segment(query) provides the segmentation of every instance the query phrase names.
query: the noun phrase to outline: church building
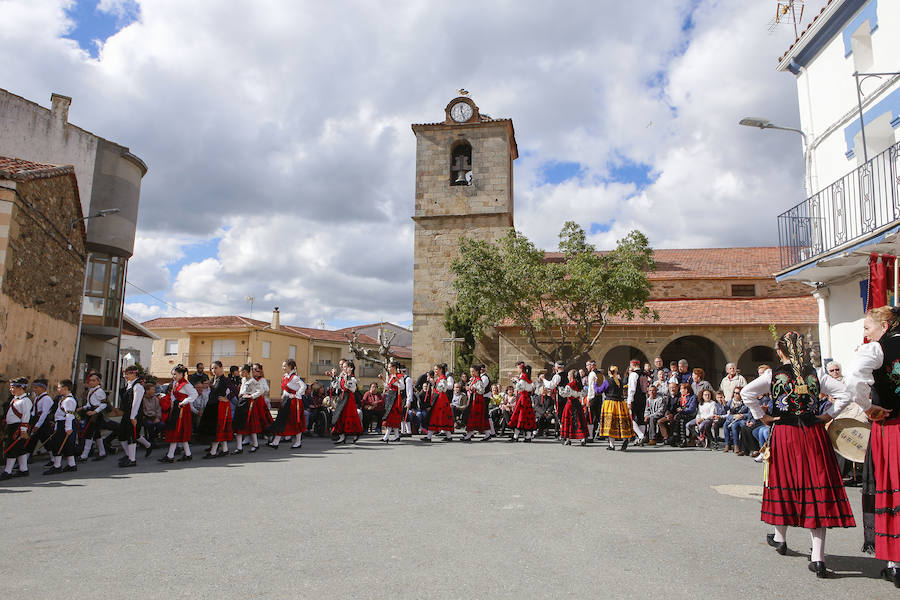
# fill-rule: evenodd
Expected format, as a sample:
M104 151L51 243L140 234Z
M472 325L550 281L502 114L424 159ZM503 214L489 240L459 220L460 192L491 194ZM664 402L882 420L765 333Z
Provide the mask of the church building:
M795 329L816 339L818 318L816 302L803 283L776 283L774 275L780 268L779 247L747 248L663 249L654 251L657 271L647 274L653 286L649 307L659 314L659 321L612 318L590 355L604 368L614 364L624 368L632 357L648 363L660 355L666 363L685 357L691 366L705 368L709 380L717 384L728 362L737 363L742 372L755 376L756 365L775 361L770 325L782 332ZM514 225L513 162L518 155L512 120L485 116L468 95L461 95L446 105L444 121L411 126L416 137L415 235L412 374L422 373L438 362L449 362L449 337L442 324L444 311L456 298L450 264L458 255L458 242L462 235L496 242ZM513 372L517 360L523 360L540 370L544 363L516 328L498 325L475 350L478 360L499 364L501 379ZM546 261L561 260L559 253L546 252Z

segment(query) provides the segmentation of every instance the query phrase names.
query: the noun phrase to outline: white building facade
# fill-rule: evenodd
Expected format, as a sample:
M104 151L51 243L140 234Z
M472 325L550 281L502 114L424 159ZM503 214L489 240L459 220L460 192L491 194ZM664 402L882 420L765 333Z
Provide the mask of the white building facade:
M808 198L777 217L783 270L777 275L777 281L800 281L812 286L819 303L819 334L822 358L847 362L862 339L862 321L864 316L870 253L897 255L900 250L900 95L900 66L900 3L895 0L831 0L780 59L778 69L796 76L802 130L805 135Z

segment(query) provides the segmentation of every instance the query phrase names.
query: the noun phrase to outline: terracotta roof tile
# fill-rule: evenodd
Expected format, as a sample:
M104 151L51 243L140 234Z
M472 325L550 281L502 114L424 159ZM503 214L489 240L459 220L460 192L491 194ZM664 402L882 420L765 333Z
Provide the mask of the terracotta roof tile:
M648 274L648 279L653 280L682 279L747 279L772 278L781 268L779 247L733 247L728 248L658 249L654 250L654 257L657 267L656 271ZM556 262L562 261L562 254L557 252L545 252L545 260Z
M170 328L193 329L220 328L239 328L264 327L271 324L269 322L238 316L225 316L189 317L165 317L153 319L140 324L149 329Z
M310 337L312 339L346 343L347 339L344 335L344 331L327 330L311 328L291 326L284 326L285 329ZM368 335L360 334L358 337L360 343L370 345L377 345L378 341Z
M6 157L0 156L0 178L18 181L23 181L43 178L54 177L62 175L74 174L74 167L70 165L53 165L33 162L22 159Z
M780 63L805 35L821 16L825 11L835 0L829 0L820 10L816 15L799 34L784 53L778 58L778 62Z

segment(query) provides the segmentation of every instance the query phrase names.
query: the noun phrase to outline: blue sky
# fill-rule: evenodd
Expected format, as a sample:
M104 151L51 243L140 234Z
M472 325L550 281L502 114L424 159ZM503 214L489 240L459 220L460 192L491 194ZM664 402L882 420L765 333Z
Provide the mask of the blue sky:
M98 41L102 43L118 31L138 18L138 7L132 2L122 2L107 10L102 9L98 0L76 0L67 11L70 18L74 22L74 27L67 37L75 40L83 50L88 51L93 59L98 57Z

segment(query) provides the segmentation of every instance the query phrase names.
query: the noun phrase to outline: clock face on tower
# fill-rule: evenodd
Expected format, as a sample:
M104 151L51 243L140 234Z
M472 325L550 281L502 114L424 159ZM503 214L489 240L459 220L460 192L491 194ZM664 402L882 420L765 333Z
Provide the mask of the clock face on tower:
M473 116L473 108L466 102L460 101L453 105L450 110L450 115L453 120L458 123L462 123L468 121Z

